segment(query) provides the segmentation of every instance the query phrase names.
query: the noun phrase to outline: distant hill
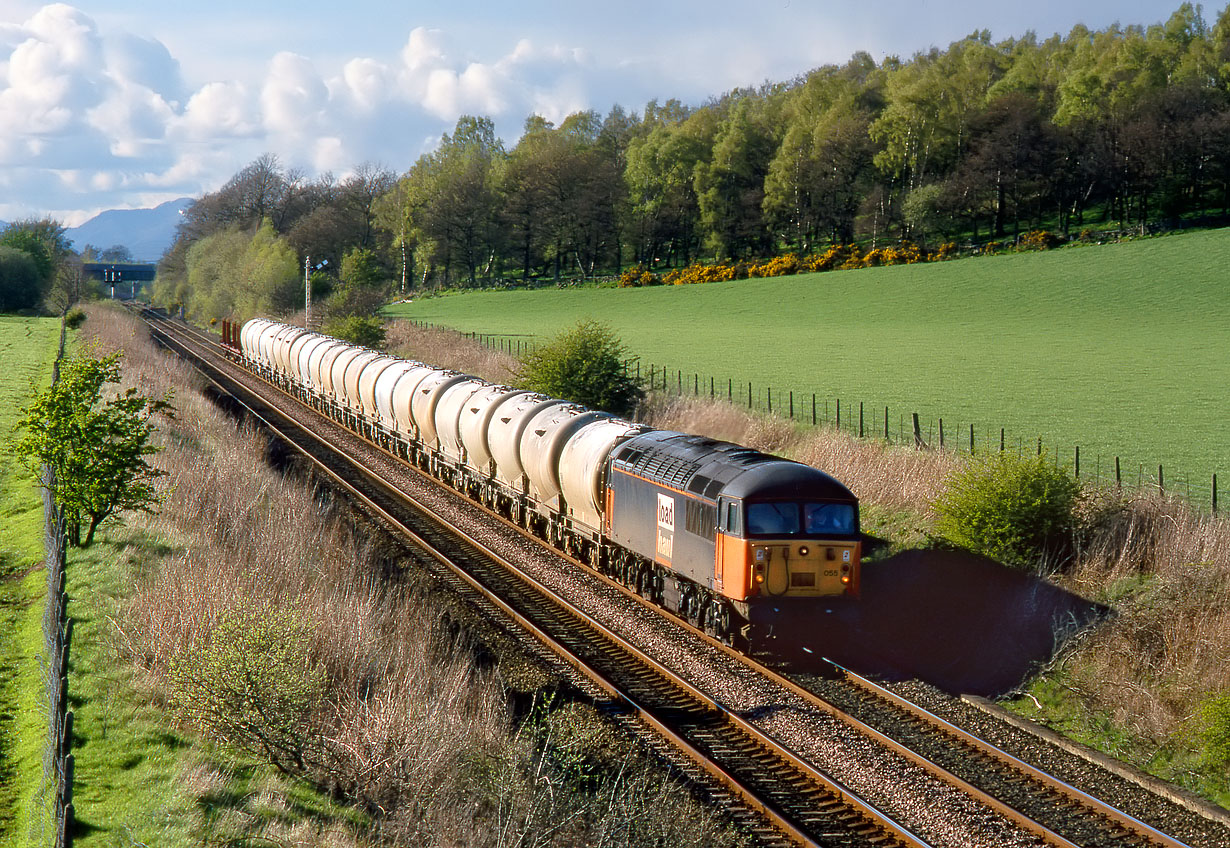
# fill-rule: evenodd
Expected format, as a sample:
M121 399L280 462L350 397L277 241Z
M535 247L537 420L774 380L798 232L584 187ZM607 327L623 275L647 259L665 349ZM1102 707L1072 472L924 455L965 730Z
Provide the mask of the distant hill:
M135 261L157 261L173 242L181 211L194 201L189 197L166 202L152 209L110 210L99 214L77 227L66 229L66 235L73 243L74 250L82 250L88 243L101 250L116 245L125 245L131 252Z

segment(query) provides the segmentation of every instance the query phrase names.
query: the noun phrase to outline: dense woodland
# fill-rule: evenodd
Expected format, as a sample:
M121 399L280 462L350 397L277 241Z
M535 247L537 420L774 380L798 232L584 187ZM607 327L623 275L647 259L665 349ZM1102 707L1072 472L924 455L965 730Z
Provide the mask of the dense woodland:
M1041 40L1031 33L997 43L983 30L947 47L877 64L866 52L786 82L730 92L699 106L651 101L638 115L616 106L605 118L594 112L572 114L558 126L532 115L511 150L496 136L490 119L466 115L402 176L368 163L341 181L327 174L313 180L265 155L188 210L178 240L161 264L156 297L210 318L292 308L301 301L302 260L328 261L315 279L338 313L363 311L381 282L411 288L588 278L640 265L657 270L702 261L740 261L788 252L804 255L831 245L1006 241L1034 229L1074 236L1085 230L1138 230L1230 215L1230 5L1209 24L1200 7L1185 3L1163 25L1084 28Z

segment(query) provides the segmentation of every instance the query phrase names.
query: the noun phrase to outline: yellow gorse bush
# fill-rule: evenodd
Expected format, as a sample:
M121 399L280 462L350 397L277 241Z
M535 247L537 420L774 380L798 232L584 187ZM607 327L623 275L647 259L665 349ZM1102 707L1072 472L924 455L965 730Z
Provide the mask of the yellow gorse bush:
M916 244L907 241L895 246L873 248L865 252L856 244L828 246L824 251L801 257L791 252L762 261L749 263L697 263L670 271L660 277L640 264L624 271L619 280L619 287L637 287L655 285L689 285L749 278L766 278L827 271L945 261L958 255L959 249L955 242L943 243L935 252L926 252ZM1019 249L1048 249L1062 242L1061 238L1047 231L1031 231L1020 238ZM983 251L990 254L1002 246L993 243L985 246Z

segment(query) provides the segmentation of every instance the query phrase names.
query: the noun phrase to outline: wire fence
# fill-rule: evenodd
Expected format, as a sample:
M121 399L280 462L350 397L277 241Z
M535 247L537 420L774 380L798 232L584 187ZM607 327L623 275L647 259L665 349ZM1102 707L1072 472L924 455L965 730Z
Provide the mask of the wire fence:
M45 545L48 582L48 599L43 620L45 689L48 708L48 735L44 755L44 785L51 793L51 808L55 824L55 847L60 848L71 845L73 814L72 796L74 767L73 742L73 712L69 709L68 688L69 654L74 621L66 615L68 599L66 588L67 565L65 523L63 514L53 500L54 472L47 467L42 476L45 523Z
M1123 488L1146 489L1183 497L1194 507L1219 512L1218 474L1195 476L1186 472L1168 474L1163 464L1124 463L1120 455L1083 452L1078 444L1064 445L1038 437L1026 437L1005 427L994 428L942 418L920 419L916 412L807 392L784 389L767 384L705 374L632 359L624 364L627 371L651 391L725 401L757 413L777 416L806 425L835 429L858 437L923 448L976 454L990 451L1043 452L1072 471L1079 480ZM539 346L534 338L520 335L462 332L458 335L491 349L522 359ZM458 331L410 318L411 323L420 329Z
M72 796L74 771L73 738L73 713L69 708L68 672L73 623L67 614L67 541L65 516L54 498L56 480L53 468L44 466L40 475L44 512L44 542L48 592L43 621L43 651L42 658L48 726L47 741L44 750L44 797L49 794L49 807L55 827L54 848L71 847L74 816ZM66 341L66 325L62 322L59 349L53 368L53 385L58 379Z

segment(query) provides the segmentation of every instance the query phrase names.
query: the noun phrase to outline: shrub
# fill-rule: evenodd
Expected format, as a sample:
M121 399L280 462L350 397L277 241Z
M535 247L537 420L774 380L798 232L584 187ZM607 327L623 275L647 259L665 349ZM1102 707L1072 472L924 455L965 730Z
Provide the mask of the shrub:
M265 758L278 769L291 774L303 774L316 743L310 720L325 695L326 675L313 659L310 644L312 632L308 622L293 611L259 607L249 602L225 613L204 638L181 650L171 660L172 703L184 719L200 727L219 742Z
M555 397L621 415L630 414L645 393L626 365L627 351L608 326L591 320L583 321L526 357L518 376L527 388Z
M1021 249L1030 250L1044 250L1053 248L1060 245L1063 241L1061 237L1048 231L1030 231L1021 236L1019 243Z
M1199 710L1200 736L1203 746L1205 763L1214 768L1230 764L1230 693L1208 699L1202 703Z
M1079 484L1063 469L1056 468L1045 455L1022 457L1002 452L972 462L950 475L943 492L933 503L938 517L937 532L953 543L1021 569L1035 569L1048 559L1063 557L1068 551L1077 522L1075 516L1080 497Z
M640 264L626 270L620 275L618 283L619 287L642 287L659 285L663 284L663 280Z
M65 325L70 329L78 329L85 321L88 315L81 309L75 308L70 310L65 314L64 321Z
M386 333L383 323L380 319L373 317L350 316L343 318L333 318L325 322L322 327L322 332L326 335L366 347L380 350L384 345Z

